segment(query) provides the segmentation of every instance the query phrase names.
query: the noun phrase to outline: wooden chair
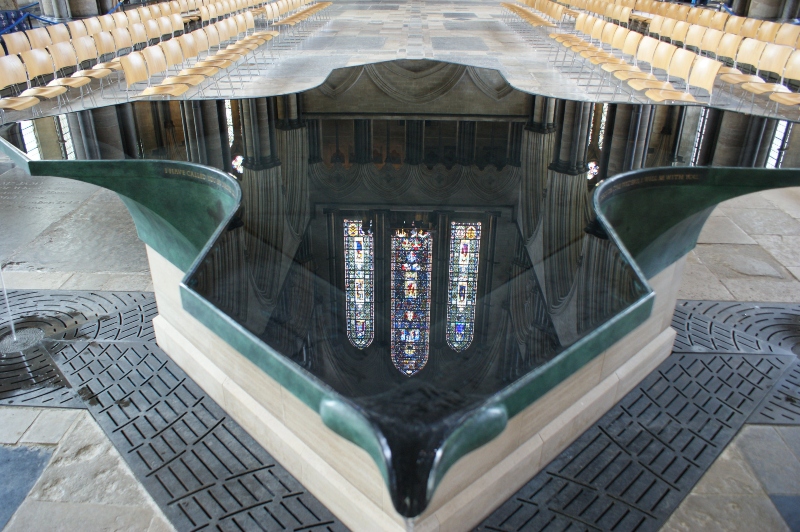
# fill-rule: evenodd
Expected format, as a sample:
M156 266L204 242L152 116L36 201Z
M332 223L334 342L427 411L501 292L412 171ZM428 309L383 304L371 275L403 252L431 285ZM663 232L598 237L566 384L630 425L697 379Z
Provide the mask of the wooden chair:
M97 67L99 58L94 39L88 35L74 40L70 43L74 50L76 59L76 70L72 75L76 77L86 77L100 80L102 89L102 80L113 72L112 69Z
M143 91L136 95L136 97L149 96L178 96L188 91L190 85L184 84L174 84L151 86L146 63L142 52L134 52L125 56L121 59L121 63L127 85L128 91L133 90L136 84L142 83L146 83L147 87Z
M20 54L24 67L27 72L28 82L28 89L19 94L22 96L32 96L40 99L48 99L57 98L58 104L60 109L62 101L61 96L67 92L67 87L58 85L54 86L50 86L49 82L54 80L49 78L55 78L55 71L51 56L46 50L38 49L25 51Z
M789 80L796 82L795 86L800 85L800 50L794 50L786 63L779 83L754 82L747 82L742 84L740 88L755 95L760 95L778 93L793 94L796 96L800 96L797 92L793 93L785 84Z
M688 81L687 86L685 91L668 90L660 89L649 89L644 93L648 98L656 102L672 101L693 102L697 102L697 98L690 93L691 87L704 90L708 92L709 104L711 98L715 80L722 63L707 57L698 56L695 60Z
M781 24L776 22L764 21L759 27L755 38L762 41L769 43L774 42L778 32L781 28Z
M0 56L0 89L5 89L11 87L15 94L19 92L18 87L28 85L27 73L24 66L17 55ZM2 114L2 122L5 123L5 110L21 111L32 108L41 102L38 97L32 96L20 97L22 96L14 96L0 99L0 114Z
M52 41L49 34L45 28L41 27L39 28L35 28L24 32L28 39L31 49L42 49L52 44Z
M160 41L164 41L172 38L172 34L173 30L172 27L172 23L168 17L163 16L156 19L160 33Z
M671 37L674 30L678 22L677 20L669 18L663 20L664 21L658 34L660 40L667 42L671 42Z
M692 26L688 22L680 21L675 25L670 35L670 41L671 43L681 47L685 47L685 42L687 38L687 35ZM697 26L699 28L703 27Z
M83 20L88 35L95 35L103 31L104 31L100 22L97 17L91 17Z
M185 30L184 21L183 17L179 14L174 14L174 13L169 16L172 30L172 36L175 37L179 36L183 34Z
M17 31L15 32L7 33L3 35L3 39L6 49L8 55L15 55L31 49L31 45L25 33Z
M755 75L727 73L720 76L720 81L734 85L740 85L746 83L764 83L770 74L781 77L787 62L793 51L790 47L773 44L769 44L753 39L746 39L742 45L740 52L743 57L742 61L748 64L758 55L756 61L757 69ZM753 46L752 41L756 42L764 46Z
M146 25L146 21L153 19L151 11L146 7L141 7L136 9L139 16L141 22Z
M657 38L660 36L661 28L665 20L664 16L656 15L650 21L648 28L648 35Z
M697 24L699 19L701 15L704 10L702 8L694 7L689 10L687 17L687 21L691 24Z
M117 56L116 44L110 32L101 32L92 36L98 56L98 63L93 68L99 68L117 71L121 69L119 58Z
M704 36L708 30L705 27L697 25L691 25L683 42L684 48L696 53L700 52Z
M650 72L636 71L618 71L613 73L614 77L622 81L628 81L633 79L650 80L657 80L656 71L659 70L667 72L674 54L678 49L677 47L668 43L661 42L657 47L650 65Z
M129 30L126 28L116 28L110 32L112 36L116 50L116 56L119 57L127 54L133 51L133 42Z
M185 83L191 85L197 85L199 90L203 92L202 81L209 80L214 83L217 87L218 94L220 94L219 86L214 77L221 68L209 65L182 68L187 58L183 55L183 51L181 46L177 39L172 40L164 42L159 45L163 51L168 69L174 66L178 77L179 76L187 77ZM201 77L204 79L198 83L193 83L197 76Z
M158 44L161 40L162 33L157 21L152 19L148 19L144 24L145 29L148 40L148 44L152 46L153 45Z
M723 30L729 16L726 12L722 11L718 12L715 12L711 19L709 27L712 29Z
M637 91L653 89L668 90L676 90L671 81L678 79L684 83L684 87L688 87L688 79L691 68L698 55L685 49L678 48L673 54L667 69L667 77L666 81L662 81L651 79L631 79L627 81L628 86Z
M147 32L144 25L140 23L134 23L129 28L133 51L139 51L149 45Z
M66 24L69 31L70 39L75 39L89 35L83 21L78 20L76 21L71 21Z
M764 21L752 18L747 18L742 25L739 34L745 38L755 38L758 32L758 29Z
M716 58L719 45L725 34L719 30L707 29L704 34L700 46L700 55L709 56ZM734 58L736 52L734 50ZM737 45L737 51L738 49L738 43Z
M111 15L106 14L101 16L97 17L99 21L102 31L106 31L110 32L116 28L115 18Z
M127 16L128 22L128 28L134 24L141 24L142 22L139 10L132 10L125 12Z
M47 47L46 49L52 59L57 78L48 83L48 86L61 86L69 88L79 88L82 103L84 99L83 87L90 84L92 80L97 78L81 75L74 75L79 71L78 60L75 51L70 43L66 42L61 42Z
M195 86L199 85L205 81L207 77L199 74L179 76L169 76L169 66L162 47L159 45L146 48L141 52L145 60L150 81L159 76L164 76L161 85L174 85L174 84ZM179 44L176 48L180 49Z
M736 16L730 16L725 25L724 32L739 35L742 26L747 19L746 17Z
M70 41L70 34L68 29L65 24L54 24L46 27L49 34L52 43L66 42Z
M742 72L735 68L737 58L743 39L744 38L739 35L725 33L722 37L717 47L715 54L715 58L731 66L727 67L723 67L723 73L740 73Z
M113 19L116 28L128 28L130 24L129 16L123 11L117 11L111 15Z
M712 19L715 13L715 12L709 9L703 9L702 12L698 18L697 24L701 25L708 28L711 28Z
M790 46L796 48L797 46L798 37L800 37L800 25L786 23L782 24L776 35L774 42L781 45Z

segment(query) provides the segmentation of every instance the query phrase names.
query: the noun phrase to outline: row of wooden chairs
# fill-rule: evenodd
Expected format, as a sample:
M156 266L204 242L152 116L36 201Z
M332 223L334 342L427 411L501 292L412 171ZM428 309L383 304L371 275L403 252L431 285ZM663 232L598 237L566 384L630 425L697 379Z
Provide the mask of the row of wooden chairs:
M165 96L178 96L186 92L191 86L198 86L207 81L211 81L218 86L219 81L216 77L220 70L227 69L248 55L253 55L258 48L274 36L270 33L240 33L228 20L219 21L172 40L148 47L140 52L134 52L121 58L121 64L129 91L134 91L137 85L146 84L145 88L134 97ZM194 59L194 64L187 64ZM171 74L170 69L176 70Z
M768 43L774 43L797 48L800 35L800 25L767 22L755 19L746 19L742 17L731 17L723 29L724 33L735 34L745 38L753 38ZM699 35L715 28L707 28L701 25L658 16L654 16L649 26L648 34L657 38L683 42L688 32L694 28L693 33Z
M83 99L83 87L98 78L102 90L102 80L113 72L124 72L121 60L132 53L142 52L152 56L156 52L147 50L157 45L172 48L174 58L174 45L167 44L172 37L178 37L184 28L182 20L179 29L170 25L168 31L148 32L148 27L141 23L105 25L112 30L81 34L80 28L87 29L86 21L75 21L65 38L34 41L42 47L24 49L19 53L1 57L5 62L0 68L0 90L7 89L14 95L0 99L0 113L4 114L7 109L18 111L32 108L43 100L57 97L60 110L63 95L71 88L79 88ZM253 54L255 49L278 35L277 31L256 31L254 12L273 17L279 13L307 4L309 0L280 0L252 10L248 10L218 22L212 27L205 28L202 40L197 34L190 40L207 44L197 52L212 55L212 48L230 40L228 55L243 47ZM64 35L60 30L49 31L56 26L66 30L66 25L55 25L48 28L36 28L49 34ZM319 7L314 6L303 19L331 5L327 3ZM219 56L214 60L220 62L224 57ZM275 3L275 8L265 8ZM238 55L237 60L247 53Z
M143 25L151 37L160 29L161 35L172 34L179 34L184 31L185 24L201 19L200 14L193 14L193 10L198 9L207 11L211 8L216 11L213 21L250 10L256 15L265 16L268 21L277 20L285 14L298 10L312 0L280 0L263 5L257 0L172 0L127 11L120 11L110 14L32 29L22 32L14 32L3 35L5 50L0 47L0 55L20 53L27 50L43 48L52 44L102 32L109 32L119 28L129 28L137 24Z
M542 26L549 27L554 27L563 19L565 12L564 6L548 0L526 0L526 4L541 12L545 16L541 16L529 10L514 4L506 3L501 3L501 6L506 8L512 13L516 15L533 27L538 27Z

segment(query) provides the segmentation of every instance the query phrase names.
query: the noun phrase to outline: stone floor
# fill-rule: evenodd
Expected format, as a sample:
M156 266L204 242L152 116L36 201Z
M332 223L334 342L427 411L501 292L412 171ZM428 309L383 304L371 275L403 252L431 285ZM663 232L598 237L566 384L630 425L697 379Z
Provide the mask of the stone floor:
M57 530L166 532L174 529L147 492L143 489L117 451L90 415L84 410L3 406L0 410L0 478L4 479L0 489L0 528L6 532L53 531Z

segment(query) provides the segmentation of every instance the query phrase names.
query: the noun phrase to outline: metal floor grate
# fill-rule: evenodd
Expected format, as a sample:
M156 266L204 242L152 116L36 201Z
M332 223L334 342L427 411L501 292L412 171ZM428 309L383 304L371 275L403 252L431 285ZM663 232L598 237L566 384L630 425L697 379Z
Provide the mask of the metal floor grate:
M178 530L285 530L338 531L347 529L214 402L156 345L151 320L158 313L153 295L103 292L11 291L9 295L17 329L35 327L45 331L48 339L23 353L0 356L0 404L81 407L89 410L139 479ZM6 319L0 322L0 338L10 330Z
M794 358L790 355L674 354L525 486L481 524L479 530L503 531L540 530L658 530L735 435L757 404L767 393Z

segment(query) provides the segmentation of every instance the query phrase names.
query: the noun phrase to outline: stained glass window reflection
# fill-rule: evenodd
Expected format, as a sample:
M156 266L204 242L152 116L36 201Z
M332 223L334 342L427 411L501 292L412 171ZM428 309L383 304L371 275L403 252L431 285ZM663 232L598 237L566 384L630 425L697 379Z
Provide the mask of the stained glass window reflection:
M364 232L361 220L351 220L345 219L343 223L344 231L345 285L347 334L350 342L359 349L364 349L370 345L374 336L374 257L373 234Z
M411 376L423 369L428 360L429 346L430 304L431 292L430 287L432 260L432 237L430 233L417 229L400 229L392 236L391 247L391 302L392 306L391 325L391 351L393 363L397 369L407 376Z
M453 350L460 352L468 348L473 341L477 292L481 225L480 222L471 223L451 222L448 293L446 341Z

